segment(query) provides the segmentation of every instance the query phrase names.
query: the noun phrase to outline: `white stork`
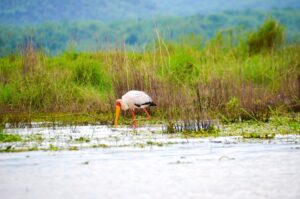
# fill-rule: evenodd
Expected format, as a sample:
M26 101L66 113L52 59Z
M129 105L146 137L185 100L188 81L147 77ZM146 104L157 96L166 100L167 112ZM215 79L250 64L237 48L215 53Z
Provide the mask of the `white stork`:
M137 127L135 117L134 110L137 109L143 109L147 116L148 121L151 117L146 108L150 106L156 106L151 97L144 92L142 91L132 90L130 91L129 91L122 96L122 99L117 99L116 102L116 108L115 123L115 127L117 127L118 123L118 119L120 111L120 109L124 110L125 111L129 109L131 110L134 127L135 128Z

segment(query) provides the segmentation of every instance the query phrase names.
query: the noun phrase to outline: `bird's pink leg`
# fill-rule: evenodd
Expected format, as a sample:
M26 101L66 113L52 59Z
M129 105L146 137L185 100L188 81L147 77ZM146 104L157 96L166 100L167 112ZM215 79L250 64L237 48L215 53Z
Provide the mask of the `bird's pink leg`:
M147 108L143 108L144 111L147 115L147 119L150 120L151 118L151 117L147 110L145 109Z
M135 129L137 127L135 118L134 109L131 110L132 114L132 118L134 126Z

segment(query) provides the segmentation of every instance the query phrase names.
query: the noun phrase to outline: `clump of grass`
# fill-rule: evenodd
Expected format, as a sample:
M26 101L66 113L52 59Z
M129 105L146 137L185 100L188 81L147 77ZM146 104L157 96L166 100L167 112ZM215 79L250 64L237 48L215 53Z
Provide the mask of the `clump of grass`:
M98 146L101 148L108 148L110 146L106 144L99 144Z
M95 144L91 146L93 147L91 148L99 148L97 147L102 148L109 148L109 145L105 144Z
M44 141L44 137L40 134L33 134L29 135L23 138L23 141L26 142L34 142L32 141L37 142L42 142Z
M148 141L146 143L147 145L156 146L162 147L164 144L160 142Z
M284 37L284 28L276 21L272 19L267 19L264 23L259 29L258 31L251 34L248 39L249 51L250 54L254 54L264 50L268 50L269 51L274 50L274 48L279 46L283 43Z
M145 148L147 146L145 144L141 143L136 143L132 146L139 148Z
M40 149L36 146L33 146L29 148L16 148L13 146L7 146L6 148L0 149L0 153L3 152L1 153L10 152L20 152L33 151L37 151Z
M17 142L22 141L22 139L20 135L16 134L12 134L4 133L0 128L0 142Z
M80 138L76 138L75 141L80 142L90 142L90 138L84 137L78 137Z
M32 147L31 147L27 150L30 151L38 151L39 150L38 146L34 146Z
M189 121L173 123L169 122L168 124L163 130L164 133L177 133L182 134L183 137L211 137L209 136L215 137L219 135L219 129L216 128L212 122L212 121L207 120L209 121Z
M22 152L25 150L21 149L15 149L15 148L11 146L7 146L6 148L2 149L0 149L0 152L4 153L9 152Z
M76 151L79 150L77 146L71 146L67 149L69 150L72 151Z
M49 150L52 151L58 151L60 149L58 147L52 144L49 145Z
M111 89L110 78L104 69L104 66L94 61L91 61L87 62L83 62L76 66L73 73L73 78L76 84L80 85L81 86L91 86L101 91L108 91Z
M169 121L168 122L167 124L164 128L163 126L163 131L164 133L168 133L171 134L176 133L176 129L173 122Z
M191 138L208 137L215 137L219 136L219 131L217 129L213 128L212 128L208 130L189 131L186 131L188 130L182 132L182 136L186 138Z
M246 138L251 139L249 138L258 139L273 139L275 137L275 133L262 133L250 132L252 133L243 132L242 135L243 138Z
M175 122L171 122L169 121L167 126L163 129L163 132L168 133L180 133L186 131L194 132L199 131L206 131L211 132L217 128L214 125L213 121L207 120L201 120L199 121L193 121Z

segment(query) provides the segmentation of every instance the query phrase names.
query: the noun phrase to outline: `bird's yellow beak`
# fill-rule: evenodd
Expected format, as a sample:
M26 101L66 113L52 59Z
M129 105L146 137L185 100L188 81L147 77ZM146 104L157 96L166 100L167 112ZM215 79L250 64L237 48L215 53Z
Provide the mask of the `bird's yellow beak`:
M116 105L116 110L115 117L115 121L114 124L116 128L118 124L118 120L120 112L120 106L118 105Z

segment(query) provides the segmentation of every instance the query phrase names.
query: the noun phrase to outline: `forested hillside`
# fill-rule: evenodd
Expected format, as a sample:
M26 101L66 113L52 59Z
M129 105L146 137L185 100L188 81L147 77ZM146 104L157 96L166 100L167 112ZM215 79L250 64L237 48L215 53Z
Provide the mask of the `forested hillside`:
M162 17L155 20L129 20L106 23L94 21L68 22L55 23L53 22L44 23L37 25L30 25L22 27L14 25L0 25L0 54L1 56L20 51L29 42L33 43L36 48L42 49L46 52L52 54L57 54L69 48L81 51L93 51L110 47L121 47L124 43L129 47L137 49L143 49L153 42L157 37L155 30L159 30L161 36L168 40L174 40L179 39L183 36L189 34L200 35L202 42L214 36L217 32L235 31L235 38L242 37L247 37L246 32L252 30L262 23L265 18L272 17L279 21L286 28L286 42L295 42L299 41L300 35L300 12L296 9L286 9L284 10L273 10L269 12L257 11L226 11L220 14L202 15L197 15L186 17Z
M146 48L157 39L157 33L166 40L178 40L184 36L193 34L201 38L202 45L218 32L231 31L235 33L234 38L247 37L245 33L254 29L267 18L273 18L285 27L286 31L285 38L287 42L298 42L300 37L300 2L295 0L278 1L274 0L261 1L257 0L240 1L236 0L204 0L200 1L188 0L151 0L147 1L135 0L80 0L76 1L68 0L45 0L41 1L35 0L28 1L24 0L1 0L0 5L0 56L2 56L21 51L30 42L36 48L53 55L58 54L68 49L83 51L93 51L101 49L114 48L126 45L131 49L140 50Z
M245 1L235 0L203 0L199 1L195 0L127 0L41 0L1 0L0 5L0 24L13 24L24 25L40 23L50 21L59 22L66 21L93 20L105 22L134 19L151 19L163 16L188 16L198 14L206 15L228 10L269 10L275 8L300 8L300 2L297 0L287 0L283 1L271 0L266 0L262 1L258 0L249 0Z

